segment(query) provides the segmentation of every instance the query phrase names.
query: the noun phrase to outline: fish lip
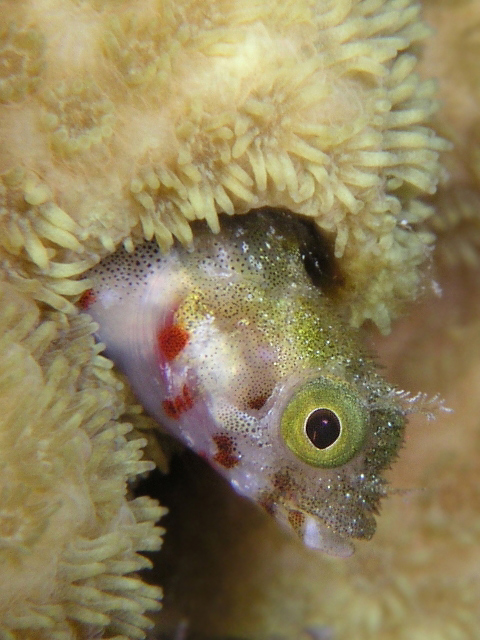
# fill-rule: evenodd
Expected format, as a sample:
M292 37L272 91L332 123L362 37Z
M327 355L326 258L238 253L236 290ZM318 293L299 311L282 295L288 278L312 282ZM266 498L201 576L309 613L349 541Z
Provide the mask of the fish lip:
M326 546L324 542L315 542L315 538L334 541L336 545L346 545L346 541L354 539L370 540L375 533L377 524L375 516L378 512L380 502L385 493L385 486L382 480L370 477L362 472L362 460L358 459L355 464L358 468L335 473L328 478L322 477L315 479L314 484L310 483L310 491L306 490L305 485L294 481L295 472L285 467L286 488L278 487L274 497L275 507L273 513L279 521L283 521L303 539L306 545L314 548ZM304 523L308 523L308 531L303 527ZM318 494L314 487L318 488Z
M302 539L304 544L309 548L321 551L333 556L345 558L349 557L354 553L355 548L352 542L348 539L337 533L332 529L313 516L306 516Z
M294 510L302 515L302 525L294 527L291 522L289 516L292 511L283 506L277 506L274 515L279 524L290 533L301 540L306 547L315 551L323 552L333 556L345 558L349 557L355 552L355 547L350 539L337 532L320 518L301 509Z

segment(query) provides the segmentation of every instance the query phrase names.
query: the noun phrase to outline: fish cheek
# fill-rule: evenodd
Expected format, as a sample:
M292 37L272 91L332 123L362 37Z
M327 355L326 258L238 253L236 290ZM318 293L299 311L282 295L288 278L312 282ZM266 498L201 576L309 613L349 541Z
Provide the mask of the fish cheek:
M404 411L396 407L386 407L375 409L371 412L372 436L370 446L366 447L365 458L365 468L372 475L381 473L381 471L389 467L398 455L399 450L403 444L404 438L404 432L406 424L406 416Z
M272 511L286 509L288 513L293 512L288 522L297 532L301 530L303 539L314 526L320 531L325 527L344 538L371 538L376 526L373 514L377 512L380 500L385 494L384 482L379 474L388 464L401 439L405 420L401 411L394 407L372 409L369 405L375 398L365 397L363 386L332 375L325 375L310 380L295 389L280 416L280 434L289 456L289 466L281 473L276 473L272 480L273 491L262 499ZM385 389L374 389L381 397L386 396ZM314 518L320 521L315 526Z

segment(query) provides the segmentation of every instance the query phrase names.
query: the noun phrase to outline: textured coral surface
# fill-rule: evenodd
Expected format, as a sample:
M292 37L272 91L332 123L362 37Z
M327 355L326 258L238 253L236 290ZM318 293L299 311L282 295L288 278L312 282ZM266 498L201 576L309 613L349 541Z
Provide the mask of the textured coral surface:
M159 530L153 525L164 511L147 496L126 502L126 480L150 469L152 464L140 460L145 441L141 439L125 440L132 425L116 421L124 409L118 392L119 384L111 372L111 363L100 355L93 339L91 322L87 316L66 317L62 312L41 312L33 300L3 281L0 291L1 320L0 363L0 462L2 470L0 482L1 505L0 510L0 634L6 638L62 639L90 636L106 628L106 636L138 637L149 623L143 612L158 609L159 588L146 586L132 573L150 566L149 560L137 554L136 549L154 550L160 547Z
M189 221L204 217L215 232L220 211L240 215L262 205L281 206L313 218L333 243L345 281L341 303L353 325L370 318L385 332L404 301L415 297L422 285L419 267L426 259L434 227L443 234L440 264L475 264L477 182L475 141L476 61L475 1L432 3L429 14L440 30L425 60L426 77L461 67L464 79L440 86L448 105L438 126L458 144L459 153L451 158L452 182L446 184L437 203L444 215L424 226L433 210L417 198L434 192L439 175L437 152L445 146L426 125L435 108L432 85L415 74L417 48L426 33L417 4L408 0L222 1L0 0L0 252L1 262L0 477L0 634L6 639L143 638L149 625L145 613L157 607L161 591L140 581L134 572L151 564L136 551L159 549L161 531L153 524L164 512L153 500L127 496L127 481L152 467L140 459L144 439L126 437L130 428L121 415L134 411L121 382L94 342L91 323L76 312L74 301L86 286L76 278L122 241L128 249L145 237L168 249L175 237L187 245L192 239ZM389 348L393 375L410 387L412 367L420 385L436 392L430 371L440 371L430 349L412 366L395 356L428 326L436 358L446 354L437 348L456 339L466 357L443 361L447 372L439 381L450 405L463 408L468 419L448 416L426 426L420 417L412 426L410 441L395 476L395 486L414 489L390 498L375 540L346 562L311 555L192 463L182 472L180 489L166 485L162 495L172 508L183 505L170 519L171 536L159 578L168 590L167 606L156 633L171 632L182 620L204 637L313 637L307 628L334 630L336 638L470 638L477 632L478 583L475 575L478 498L473 482L478 446L475 431L477 369L473 357L478 344L476 316L468 302L476 282L457 272L457 294L424 306ZM437 319L451 310L446 330ZM465 57L454 60L460 40ZM456 249L447 241L457 233Z
M58 281L81 272L94 252L102 257L122 240L129 249L142 235L168 249L175 237L187 244L193 240L189 220L204 217L213 231L218 230L218 213L240 214L264 205L282 206L312 218L331 236L345 276L344 305L355 325L370 317L385 331L399 303L416 295L419 285L418 265L424 262L431 235L414 228L432 213L416 196L434 191L438 176L437 151L445 145L425 125L435 108L432 82L421 82L415 72L415 48L427 33L419 18L419 6L410 0L342 1L321 0L246 2L153 1L113 3L112 1L1 2L3 25L0 40L0 137L4 151L0 160L2 211L1 241L13 277L26 270L35 297L67 312L72 306L58 295L79 293L79 284Z

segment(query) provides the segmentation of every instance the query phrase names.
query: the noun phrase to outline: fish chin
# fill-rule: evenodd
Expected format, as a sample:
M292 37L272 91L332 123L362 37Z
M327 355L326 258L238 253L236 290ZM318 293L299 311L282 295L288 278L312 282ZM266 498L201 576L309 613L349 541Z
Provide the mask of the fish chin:
M340 534L335 531L315 516L302 510L292 510L288 508L277 507L275 514L276 519L283 527L301 539L305 546L313 550L323 552L329 555L339 557L348 557L352 555L355 549L352 542Z
M312 549L324 552L330 555L340 557L350 557L354 552L354 546L351 542L329 528L312 515L306 515L302 538L305 545Z

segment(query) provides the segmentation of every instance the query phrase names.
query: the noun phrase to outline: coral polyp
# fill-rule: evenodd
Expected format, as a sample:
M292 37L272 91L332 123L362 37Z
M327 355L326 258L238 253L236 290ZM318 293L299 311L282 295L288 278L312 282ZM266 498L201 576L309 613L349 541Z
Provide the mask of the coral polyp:
M144 584L133 572L151 566L149 561L135 552L137 548L154 550L160 547L159 531L152 523L165 512L154 501L145 497L125 503L125 480L152 469L152 463L141 460L144 439L125 439L132 426L117 420L122 408L113 402L119 388L109 362L99 355L93 340L91 323L85 315L68 319L61 313L45 313L30 299L3 282L1 286L0 395L2 414L0 421L1 464L0 559L2 582L0 589L0 629L7 638L30 638L33 629L36 638L88 637L91 629L108 629L113 633L127 633L136 638L149 623L143 613L157 609L162 590Z
M115 16L107 21L107 28L103 40L103 47L106 55L113 62L127 85L133 89L140 87L144 93L149 90L157 103L161 102L163 94L171 73L171 59L174 52L170 50L175 23L173 16L169 15L170 6L166 5L166 11L151 14L147 13L129 12L123 15ZM135 99L136 91L131 98Z
M50 142L55 153L69 157L75 154L88 151L91 147L107 141L113 134L113 126L115 118L113 103L101 92L99 88L87 80L83 81L77 79L70 85L62 84L43 94L42 98L45 104L45 112L42 118L43 124L50 133Z
M43 34L35 29L18 29L14 23L5 22L0 31L0 102L7 103L22 101L29 93L34 91L41 81L41 74L45 64L44 54L45 44L45 38Z
M421 80L415 72L414 48L426 33L416 4L391 0L387 2L289 3L285 6L248 4L242 9L228 3L199 4L151 3L136 15L125 6L72 4L72 21L66 21L67 10L43 12L32 6L30 21L46 43L40 86L23 112L5 111L4 144L8 149L6 171L18 165L38 176L53 193L61 194L54 202L85 229L95 249L136 240L140 234L168 248L176 237L188 245L192 237L188 226L192 219L206 219L217 232L219 213L243 214L253 207L277 206L308 217L335 238L335 252L345 265L344 303L355 326L370 318L385 332L405 301L417 295L422 285L418 267L426 261L432 236L416 227L433 212L417 200L422 193L432 193L439 176L438 153L445 145L426 124L435 108L432 83ZM37 144L23 148L15 134L21 126ZM116 231L107 239L105 220ZM70 55L76 60L70 72L66 65ZM78 198L88 183L90 196ZM24 21L29 15L25 5L21 14ZM64 29L61 46L56 34Z

